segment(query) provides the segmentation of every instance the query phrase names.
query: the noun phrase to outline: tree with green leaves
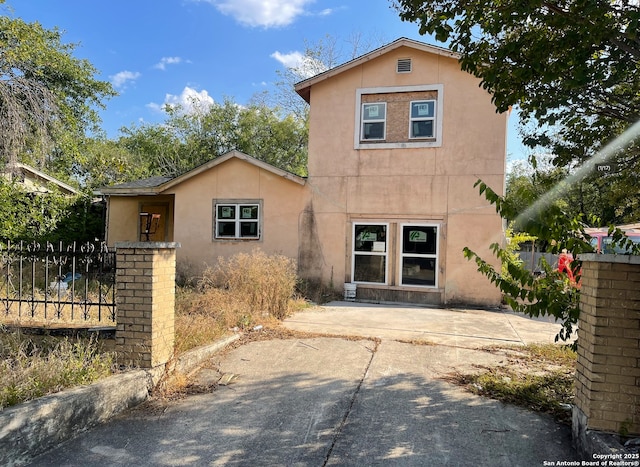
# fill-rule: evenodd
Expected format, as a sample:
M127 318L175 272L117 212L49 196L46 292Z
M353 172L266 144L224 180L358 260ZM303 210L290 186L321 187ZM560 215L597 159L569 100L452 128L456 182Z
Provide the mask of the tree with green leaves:
M82 195L69 196L58 192L54 186L47 192L29 192L23 185L0 177L0 242L35 241L41 242L48 241L55 242L62 241L66 243L76 241L80 242L92 241L103 236L103 206L99 203L95 203L90 196Z
M531 208L536 205L533 195L529 200L529 209L523 213L518 214L518 205L511 199L498 194L479 179L476 184L481 194L495 207L497 212L505 219L517 219L523 232L527 232L529 237L547 246L547 251L556 254L566 250L577 256L570 266L576 273L575 281L571 281L569 277L544 261L539 265L543 272L543 276L538 276L523 266L510 245L492 244L491 249L500 262L502 268L498 269L468 248L463 249L465 257L476 262L479 271L500 289L507 304L514 310L534 317L550 315L556 318L563 325L556 339L565 341L572 338L579 315L580 254L594 252L586 228L597 220L580 215L568 216L562 203L552 203ZM612 228L610 231L615 243L631 254L640 254L640 246L625 237L621 230Z
M187 113L179 106L166 106L167 120L159 124L144 124L122 129L123 135L117 144L140 161L145 161L148 175L160 175L174 177L227 152L235 149L298 175L306 175L308 129L305 122L290 115L282 118L278 109L257 103L244 107L235 103L230 99L226 99L222 104L194 105L195 111Z
M514 218L507 218L508 223L516 221L518 215L523 214L533 201L540 199L543 195L557 187L562 187L561 194L552 201L563 209L567 215L573 217L583 214L585 218L596 219L602 225L617 225L633 223L636 218L626 215L625 205L630 201L627 197L625 192L618 190L622 187L611 182L612 178L618 178L616 174L598 173L591 173L584 179L571 180L572 168L553 166L550 155L536 155L538 163L534 166L524 161L516 161L507 175L506 182L506 198L514 205ZM516 231L521 231L521 226L516 223L514 227Z
M495 0L486 2L453 0L392 0L403 20L418 23L421 34L431 34L460 54L461 68L481 79L481 86L491 93L497 111L504 112L515 106L519 109L524 143L533 148L541 147L552 156L556 170L531 182L523 177L514 179L507 197L501 196L481 181L476 184L504 219L515 219L519 229L546 243L552 253L566 249L578 255L592 250L585 228L601 221L594 214L595 201L588 205L596 183L608 193L598 201L607 203L606 209L601 212L608 221L638 220L637 207L640 203L640 139L631 137L616 151L609 144L640 119L640 9L637 2L535 0L527 2ZM570 285L562 275L545 264L546 277L538 278L515 262L509 251L499 243L490 247L509 274L504 274L469 249L465 249L466 258L475 260L479 270L498 286L512 309L534 316L550 314L564 323L559 338L568 340L578 317L578 289ZM564 177L595 156L606 144L609 164L615 168L606 180L584 173L574 187ZM631 250L632 246L618 230L612 230L613 236Z
M481 79L482 86L491 93L498 111L506 111L515 105L519 110L524 143L533 148L540 146L553 155L555 166L571 168L591 158L606 143L614 139L640 118L640 9L638 2L628 1L614 2L601 0L588 2L578 0L560 1L538 0L523 2L513 0L484 2L452 0L393 0L401 19L418 23L421 34L431 34L460 54L462 68ZM609 206L616 212L611 221L637 222L640 202L640 143L636 142L613 154L610 166L614 168L600 188L607 192Z
M48 30L37 22L31 23L7 15L0 17L0 162L8 163L20 160L42 167L56 155L53 150L74 156L79 153L78 146L87 131L98 131L99 118L96 108L103 107L103 100L116 94L111 85L95 78L96 70L88 61L73 56L76 45L63 43L62 34L58 29Z

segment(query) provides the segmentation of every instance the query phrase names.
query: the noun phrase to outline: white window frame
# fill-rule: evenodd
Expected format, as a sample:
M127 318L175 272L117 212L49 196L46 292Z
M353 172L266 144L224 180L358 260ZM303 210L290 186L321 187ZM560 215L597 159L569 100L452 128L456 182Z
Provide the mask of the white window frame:
M433 289L438 289L439 264L439 257L441 238L440 239L441 229L441 225L437 223L402 223L398 225L400 227L398 239L398 284L403 287L415 287ZM404 253L404 231L405 227L436 227L436 245L435 254ZM434 281L434 285L404 284L403 281L403 262L406 257L431 259L435 259Z
M387 119L387 102L366 102L362 104L362 117L360 129L360 141L383 141L386 139ZM383 127L382 138L365 138L365 124L368 123L382 123ZM384 118L372 119L365 120L364 116L365 114L365 106L373 106L375 105L377 106L382 105L384 110Z
M351 237L352 241L351 250L351 281L359 284L380 285L389 285L389 246L390 226L388 222L352 222L352 232ZM365 226L368 225L384 226L386 231L385 242L385 252L377 252L373 251L369 252L356 251L355 246L355 238L356 226ZM385 260L384 282L377 282L355 281L355 263L356 255L361 256L383 256Z
M213 240L218 241L229 241L260 240L262 229L262 206L260 201L252 200L214 200L213 205L213 212L214 216L213 227ZM219 235L219 227L222 222L228 223L235 222L235 236ZM241 223L256 223L256 236L241 236ZM218 207L224 207L226 206L235 208L235 214L233 219L229 218L219 218L218 213ZM257 208L257 214L256 219L242 218L240 214L243 207Z
M433 84L429 85L401 86L361 88L356 89L355 110L354 137L354 149L389 149L441 147L442 143L444 111L444 84ZM432 91L437 93L436 106L436 114L435 139L413 139L406 141L392 143L376 140L360 140L361 133L362 95L397 93L416 92L428 92ZM385 137L386 135L386 125L385 123Z
M410 101L409 108L409 131L408 136L410 140L432 140L436 138L436 134L437 106L437 99L422 99L420 100L416 100ZM433 121L433 136L413 136L413 122L425 122L428 121ZM419 103L433 103L433 107L434 111L432 117L413 117L412 112L414 104L418 104Z

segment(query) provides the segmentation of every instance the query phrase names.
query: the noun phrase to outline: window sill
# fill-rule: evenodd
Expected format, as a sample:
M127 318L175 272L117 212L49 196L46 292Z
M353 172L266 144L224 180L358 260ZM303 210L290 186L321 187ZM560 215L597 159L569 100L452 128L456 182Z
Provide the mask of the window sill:
M370 283L355 282L359 288L374 289L382 289L387 290L416 292L431 293L443 293L444 289L439 287L429 286L403 285L389 285Z
M362 142L355 145L354 149L358 150L365 149L401 149L420 148L441 147L442 145L440 141L406 141L408 142L390 143L386 143L382 142L378 143L373 142L369 143Z

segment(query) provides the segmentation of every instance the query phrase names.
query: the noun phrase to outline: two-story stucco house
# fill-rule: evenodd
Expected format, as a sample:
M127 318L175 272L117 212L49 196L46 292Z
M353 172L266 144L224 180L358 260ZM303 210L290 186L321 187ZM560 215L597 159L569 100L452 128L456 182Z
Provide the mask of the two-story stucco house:
M352 281L358 284L357 296L362 298L439 304L459 302L483 304L499 303L499 294L461 254L465 245L489 258L488 245L503 238L502 221L493 208L480 197L473 185L480 178L499 192L504 185L507 115L496 113L489 94L479 86L479 80L460 69L457 55L447 50L406 39L401 39L296 85L296 90L310 105L308 202L300 235L300 269L306 275L316 274L324 280Z
M343 283L357 283L357 298L442 305L458 303L491 305L499 303L500 293L461 254L465 246L489 258L488 245L503 238L503 221L472 185L480 178L499 192L504 185L507 115L496 113L489 94L479 86L479 80L460 69L457 56L450 51L408 39L401 39L295 85L297 93L310 104L308 179L302 179L240 153L232 152L173 180L151 180L104 189L109 198L108 241L138 240L141 232L137 214L159 207L166 220L157 239L181 242L178 259L204 263L258 246L269 253L281 253L297 258L300 275L342 289Z

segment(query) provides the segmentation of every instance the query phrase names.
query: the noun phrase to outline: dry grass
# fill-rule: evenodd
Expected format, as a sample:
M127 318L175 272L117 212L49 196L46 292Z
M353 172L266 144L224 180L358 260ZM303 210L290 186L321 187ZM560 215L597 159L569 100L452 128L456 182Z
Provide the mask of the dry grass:
M213 288L223 289L230 291L253 310L266 313L278 319L282 319L286 317L289 311L289 302L294 293L297 281L295 261L282 255L267 255L257 248L250 254L243 253L237 254L228 259L219 258L216 265L205 270L199 286L205 292Z
M175 351L177 355L193 348L211 343L233 332L243 331L245 338L254 339L279 333L277 324L292 312L307 306L307 302L295 293L297 280L295 263L287 257L276 255L269 256L259 250L255 250L250 254L238 254L228 259L219 258L216 265L205 270L196 287L178 287L176 295L176 305L175 328L176 332ZM193 385L190 376L177 372L166 374L153 392L153 399L148 405L180 397L192 392L209 391L212 387L199 388Z
M573 402L576 353L568 347L553 344L535 345L522 347L495 347L485 348L488 352L504 354L505 358L501 364L491 367L479 367L477 373L450 375L449 381L465 386L469 391L505 402L526 407L532 410L551 414L560 422L571 424L570 406Z
M179 288L176 297L176 350L178 354L192 348L212 342L235 330L240 331L248 330L261 325L265 327L275 325L294 311L308 306L307 302L295 294L296 280L296 270L294 261L286 257L277 255L268 256L258 249L250 254L241 253L228 259L220 258L215 266L206 269L196 288Z
M220 259L214 267L208 268L195 287L182 287L177 289L175 326L176 334L176 355L193 348L211 343L234 331L250 331L260 325L264 329L277 327L277 323L294 311L308 306L307 302L296 294L296 269L294 261L283 256L268 256L259 250L249 254L240 254L228 259ZM2 351L0 363L0 408L28 400L69 387L89 383L110 374L114 363L114 357L109 354L100 354L96 342L76 343L51 339L50 343L39 347L21 336L4 333L1 344ZM168 394L186 391L188 381L184 375L167 375L160 392Z
M0 409L72 387L91 383L112 373L115 368L112 354L100 352L98 344L95 340L77 341L73 342L67 339L62 340L53 338L43 339L36 343L28 337L16 332L3 332L0 332Z

